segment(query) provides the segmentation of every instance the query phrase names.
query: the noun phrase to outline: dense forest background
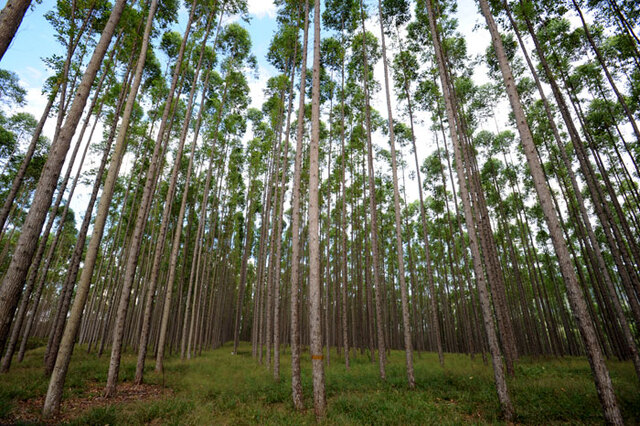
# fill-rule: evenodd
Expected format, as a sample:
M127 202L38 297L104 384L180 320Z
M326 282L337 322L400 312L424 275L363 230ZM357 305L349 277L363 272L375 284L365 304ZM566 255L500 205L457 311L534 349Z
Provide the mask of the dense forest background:
M23 111L27 93L15 71L0 68L0 273L0 371L5 373L23 360L31 342L41 339L46 346L43 368L50 379L42 414L52 416L59 410L73 349L78 343L99 355L111 350L105 396L116 395L123 351L137 352L135 383L143 383L146 361L162 373L166 356L191 359L228 342L250 342L253 357L280 381L282 348L291 354L291 400L296 409L304 408L300 361L311 357L314 408L317 418L326 416L325 366L365 356L378 365L380 379L385 381L391 349L405 351L406 387L415 388L414 352L435 352L443 369L450 353L460 353L490 361L503 420L515 419L508 383L521 357L587 357L605 422L619 424L624 420L605 360L630 361L640 379L640 129L640 49L638 4L628 0L512 1L384 0L276 1L275 27L265 58L255 58L247 2L240 0L147 1L59 0L45 15L60 49L43 59L50 75L41 93L47 104L37 117ZM7 51L26 10L46 5L9 0L0 13L0 56ZM475 33L491 35L481 54L471 55L457 16L477 15ZM250 91L264 60L274 72L257 94Z

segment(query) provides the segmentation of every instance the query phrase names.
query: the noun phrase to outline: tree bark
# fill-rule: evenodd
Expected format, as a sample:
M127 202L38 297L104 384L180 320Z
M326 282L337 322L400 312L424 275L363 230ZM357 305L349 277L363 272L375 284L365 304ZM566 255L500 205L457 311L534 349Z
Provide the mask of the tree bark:
M409 314L409 304L405 273L404 260L404 252L402 238L402 228L398 179L394 125L388 71L386 45L382 13L382 5L381 0L378 0L378 6L381 36L382 52L386 98L386 103L388 115L388 123L391 151L392 172L394 207L396 246L398 266L398 277L400 285L405 355L408 385L410 389L415 388L415 381L413 363L413 356L411 326L411 322Z
M300 360L300 321L299 310L300 284L299 280L300 252L300 218L302 157L303 145L305 97L307 52L308 40L309 12L309 0L305 0L302 58L300 77L300 88L296 142L296 151L294 163L294 179L292 193L292 222L291 226L292 234L291 275L291 351L292 373L292 397L295 410L302 410L304 407L302 390Z
M114 6L109 19L80 83L65 123L57 139L50 148L49 155L37 185L31 207L23 225L23 230L19 238L14 255L2 283L0 290L0 343L0 348L3 348L11 321L17 305L27 272L36 248L39 235L46 217L61 170L73 136L79 122L92 86L125 5L125 0L119 0Z
M320 2L316 0L314 14L314 52L312 86L312 103L310 157L309 182L309 274L310 324L311 340L310 349L312 361L313 379L314 408L316 419L323 419L326 414L326 403L321 316L321 300L322 284L320 280L319 210L319 160L320 116Z
M26 313L29 300L37 278L40 265L44 256L48 239L74 165L76 157L83 139L84 134L94 110L107 70L105 70L96 88L93 100L72 154L64 177L58 189L58 193L44 231L28 276L26 286L14 324L11 338L0 367L0 372L5 372L9 370L10 365ZM71 188L59 222L59 226L53 241L49 247L41 275L41 281L44 282L55 250L64 226L70 203L74 193L91 141L95 127L100 116L102 104L96 113L96 119L82 154L78 169ZM38 284L37 293L41 292L42 285ZM25 333L26 340L29 333ZM116 52L114 48L112 55Z
M490 305L487 285L482 267L474 221L470 208L464 173L462 169L462 156L456 126L457 121L452 102L453 95L449 93L451 87L446 70L446 63L439 38L434 9L433 0L429 0L426 7L428 15L430 29L434 46L449 125L451 137L453 143L458 174L459 186L463 203L465 217L476 276L480 301L488 343L492 358L496 388L504 417L507 421L511 421L514 415L512 406L507 387Z
M31 4L31 0L8 0L5 6L0 13L0 62L3 57L20 25L27 10Z
M201 124L203 110L205 109L204 104L210 73L208 73L204 86L198 116L195 133L192 142L189 162L185 179L185 186L182 197L173 237L171 253L169 263L169 271L167 275L167 286L161 320L160 329L157 346L155 371L159 373L163 372L164 362L164 354L167 335L167 330L170 314L173 289L173 285L177 268L182 230L192 173L196 146ZM187 237L184 250L185 256L187 252L189 232L187 232ZM179 320L179 316L175 319Z
M367 151L369 202L371 221L370 227L372 259L374 274L374 282L375 304L379 367L379 373L382 380L386 380L385 361L385 355L386 351L382 303L383 281L384 271L380 264L380 259L378 235L377 207L376 202L374 166L373 165L373 150L371 136L371 122L370 97L368 85L369 75L368 56L366 52L366 33L364 13L363 0L360 0L361 22L362 33L363 80L365 103L365 118L367 138Z
M344 91L345 85L345 58L343 57L341 68L341 110L340 114L341 126L340 134L341 144L340 152L341 160L341 184L342 202L340 216L341 263L340 261L341 271L340 275L341 277L340 285L341 291L341 316L340 314L342 340L345 362L345 369L350 370L349 353L348 324L348 312L347 285L348 281L347 272L347 230L346 207L347 202L346 187L346 161L345 138L345 95ZM343 46L345 42L344 33L344 23L342 22L341 34Z
M120 363L123 336L126 317L132 285L134 280L144 228L148 214L148 207L155 188L156 175L160 168L162 160L160 153L163 144L162 141L165 136L169 114L173 104L175 91L188 38L195 12L196 0L191 4L191 10L176 62L171 86L166 101L150 165L147 174L141 202L137 212L135 225L126 262L123 285L114 328L111 357L105 392L105 397L111 397L115 395Z
M100 200L91 238L85 259L82 273L69 319L62 339L61 346L50 381L43 409L43 416L47 418L55 414L59 409L62 396L62 392L76 336L88 294L91 278L97 255L119 167L124 153L126 132L137 92L141 80L153 18L153 13L149 14L137 66L135 79L126 104L121 126L121 130L116 141L115 151L109 168L102 195ZM100 41L108 46L109 42L126 3L124 0L118 0L113 9ZM72 118L71 111L68 120ZM103 51L100 60L104 55Z
M37 143L40 137L47 119L56 97L58 89L56 88L49 96L48 101L36 128L35 128L28 148L26 152L22 163L12 182L12 185L0 211L0 236L4 233L5 225L11 209L14 204L14 201L19 191L28 167L37 147Z
M498 59L509 99L516 118L517 127L539 199L549 230L554 248L558 257L561 272L566 283L569 300L583 339L595 380L606 421L612 424L624 424L617 403L610 376L597 340L594 327L588 313L584 297L579 286L572 262L557 214L552 203L550 190L546 184L542 167L536 153L536 148L515 86L513 77L498 29L491 13L487 0L480 0L481 10L487 22Z
M187 110L176 152L168 189L165 199L159 233L156 240L155 250L152 263L142 324L134 384L143 384L143 373L151 324L151 316L155 291L159 277L160 265L164 251L164 247L169 224L169 218L175 192L178 175L182 159L184 145L190 125L194 99L197 87L197 83L202 65L203 57L210 29L211 22L213 17L209 16L207 23L204 37L201 43L200 54L195 72L187 106ZM190 166L191 164L197 138L197 133L191 147ZM204 99L207 89L205 81L200 109L204 108ZM207 72L207 83L209 74Z

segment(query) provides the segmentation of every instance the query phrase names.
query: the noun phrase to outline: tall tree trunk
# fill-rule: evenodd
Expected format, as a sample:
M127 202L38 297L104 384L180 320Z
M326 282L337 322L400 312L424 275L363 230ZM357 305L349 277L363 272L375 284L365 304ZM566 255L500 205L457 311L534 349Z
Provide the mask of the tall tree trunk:
M326 414L325 378L324 373L321 314L321 298L322 286L320 279L319 207L319 160L320 114L320 2L316 0L314 14L314 52L312 86L312 110L311 119L312 125L310 149L309 190L309 273L310 325L311 338L310 349L312 361L313 377L314 411L317 419L322 419Z
M425 254L427 280L429 291L431 295L430 301L431 309L431 317L433 332L435 339L439 362L442 367L444 367L444 358L438 312L438 302L436 296L432 265L428 232L421 177L417 151L414 125L412 101L409 90L408 83L405 78L404 90L407 102L411 134L411 141L413 149L417 180L420 208L420 215Z
M48 239L69 179L85 132L95 107L100 91L108 70L105 70L96 88L94 97L82 129L76 143L74 150L68 163L67 170L58 190L58 193L44 231L28 276L26 286L14 324L10 341L0 367L0 372L8 371L27 310L29 299L38 275L39 268L45 253ZM96 113L96 119L82 154L78 169L70 190L68 198L61 215L57 232L50 246L42 269L41 280L45 281L49 266L64 226L70 203L74 193L91 141L102 107L102 103ZM111 57L116 52L114 48ZM39 285L37 290L43 286Z
M121 125L121 130L116 141L116 147L109 168L98 208L91 239L85 257L83 269L74 301L52 374L44 403L43 414L45 418L53 415L59 410L64 383L74 344L75 339L86 301L102 235L115 185L115 183L126 145L125 139L129 121L139 86L141 82L143 69L147 51L154 13L157 6L157 0L152 0L139 55L134 82L128 97ZM111 16L103 34L109 30L108 38L105 42L107 46L126 3L124 0L119 0L112 11Z
M280 293L282 244L282 231L284 211L284 200L287 190L287 174L289 167L289 145L291 125L291 115L293 111L293 107L295 72L295 66L297 59L297 43L294 48L293 59L290 66L291 70L291 85L289 88L289 94L284 142L284 148L282 172L280 186L277 209L276 243L275 261L275 272L274 281L275 285L274 294L274 319L273 334L274 356L273 374L276 381L280 381L280 337L281 333L280 326Z
M290 279L291 279L291 351L292 373L292 398L295 409L300 411L304 408L301 379L300 358L300 323L299 310L300 284L299 280L300 252L300 219L302 159L304 128L304 121L306 74L309 16L309 0L305 0L303 39L300 79L300 88L296 142L296 151L294 165L294 179L292 193L292 246Z
M16 197L21 187L25 175L27 171L28 167L37 147L37 143L40 138L43 129L57 95L58 87L56 87L53 92L49 95L47 103L40 119L33 133L30 143L23 160L12 182L12 185L7 195L0 212L0 237L4 233L5 225L8 218Z
M371 122L370 99L368 83L369 83L369 71L368 60L366 50L366 33L364 13L363 0L360 0L361 29L363 37L362 41L363 73L364 77L363 80L365 103L365 118L367 138L367 151L369 202L371 221L370 227L372 260L374 273L374 285L375 301L376 321L378 345L379 373L382 380L386 380L385 361L385 341L382 300L383 284L383 279L384 271L380 264L380 259L378 235L377 212L375 186L375 179L373 163L373 152L371 136Z
M9 327L17 305L31 261L37 246L38 238L48 211L58 179L73 136L79 122L92 86L110 42L125 5L125 0L120 0L115 3L109 19L80 83L65 123L56 141L51 146L48 157L37 185L31 207L23 225L22 232L18 240L14 256L8 268L0 289L0 348L4 347Z
M391 152L392 174L394 201L395 223L396 246L398 266L398 277L400 285L404 342L408 384L410 389L415 388L415 381L413 363L413 355L411 329L411 322L409 314L409 305L404 263L404 252L402 238L402 228L397 167L394 126L389 82L386 45L382 13L382 5L381 0L378 0L378 6L381 36L382 53L386 98L386 103L388 115L388 122Z
M454 148L461 197L463 201L464 211L472 254L480 301L489 348L491 353L497 392L504 418L508 421L512 420L514 414L506 383L500 352L492 315L488 291L479 250L474 220L470 208L464 173L462 169L462 157L456 124L455 108L452 104L453 95L449 93L451 87L446 70L446 63L440 42L435 16L433 0L428 0L426 8L436 57L451 136Z
M254 205L253 188L250 188L247 194L248 202L246 223L245 226L245 238L242 257L241 261L240 280L236 303L235 319L234 324L234 346L233 353L237 355L237 350L239 343L241 328L242 311L247 279L248 260L251 249L253 238L253 231Z
M516 118L517 127L539 199L549 230L554 248L558 257L561 272L566 283L569 300L584 342L595 380L606 421L613 424L623 424L622 418L617 403L610 376L596 338L595 331L592 321L589 317L584 297L581 291L557 214L552 203L550 191L545 181L543 170L536 152L536 148L517 92L509 63L496 25L490 10L487 0L479 0L482 12L487 22L492 38L493 45L498 59L509 99Z
M225 82L220 104L216 113L214 121L214 136L209 157L209 166L207 170L200 207L200 214L196 236L189 277L189 283L185 305L185 313L182 319L182 328L180 348L181 355L181 359L191 356L191 350L187 351L187 345L190 341L191 332L188 328L190 318L194 318L196 313L194 309L196 297L191 304L191 297L194 292L194 282L197 286L197 275L201 268L201 258L202 242L207 215L207 207L209 200L216 145L220 137L218 133L223 111L227 98L229 82L229 71L224 80ZM194 320L191 320L191 328L193 328Z
M166 101L163 114L146 178L141 201L137 212L135 225L130 244L128 256L126 261L123 285L117 313L113 336L111 356L105 392L105 397L110 397L115 394L119 370L124 330L131 289L135 276L143 234L148 214L148 209L156 184L156 175L161 169L161 164L163 160L160 155L165 135L165 131L169 131L167 124L170 111L174 102L175 89L177 84L189 34L195 12L196 0L193 1L185 32L175 65L172 83Z
M202 115L205 108L204 104L207 91L209 78L212 73L208 72L204 85L195 131L192 142L182 198L174 232L169 263L169 271L167 275L167 286L161 319L159 335L156 350L156 360L155 371L159 373L163 371L165 345L167 336L167 328L170 315L173 287L178 261L182 228L186 207L193 168L193 164L197 142L202 120ZM187 233L187 237L184 249L185 257L188 250L189 233ZM176 318L179 323L179 316Z
M204 53L213 16L209 15L206 26L205 34L201 43L200 55L195 71L187 105L187 110L176 152L168 189L165 199L159 233L156 242L155 249L148 286L144 313L143 317L135 379L135 384L141 384L143 380L143 373L151 324L151 317L155 290L159 277L160 265L164 252L164 247L169 224L171 209L173 201L185 143L190 125L193 108L193 101L195 96ZM204 108L204 97L206 92L209 73L207 73L206 81L203 88L203 98L200 104L200 109ZM192 163L192 157L197 137L193 141L191 149L190 166Z
M345 366L348 371L350 367L349 354L348 323L348 310L347 285L348 281L347 272L347 230L346 207L347 202L346 187L346 162L345 139L345 59L343 56L341 66L341 92L340 133L341 145L340 149L341 163L341 190L342 202L340 216L340 220L341 260L340 264L341 268L341 279L340 283L341 291L341 316L340 314L341 326L342 342L345 360ZM341 22L341 33L343 46L345 42L344 27L344 22Z
M640 141L640 131L635 120L634 116L626 102L624 97L620 92L616 84L614 79L609 70L605 60L594 40L588 25L585 20L582 10L576 1L572 0L574 8L578 14L585 32L586 37L595 54L600 65L604 72L606 77L610 84L628 119L631 125L636 138Z
M586 205L579 187L569 159L565 150L548 101L545 95L537 72L530 59L516 23L513 18L508 3L504 0L503 5L531 72L544 105L546 114L559 149L559 152L570 179L571 187L576 200L576 204L585 227L588 238L595 255L599 272L604 280L618 318L621 324L626 341L631 352L637 375L640 379L640 359L635 341L632 336L630 328L621 306L599 244L597 240L586 209ZM640 311L636 308L637 302L633 294L629 294L629 302L634 313ZM543 68L548 71L545 61ZM555 81L551 83L555 89Z

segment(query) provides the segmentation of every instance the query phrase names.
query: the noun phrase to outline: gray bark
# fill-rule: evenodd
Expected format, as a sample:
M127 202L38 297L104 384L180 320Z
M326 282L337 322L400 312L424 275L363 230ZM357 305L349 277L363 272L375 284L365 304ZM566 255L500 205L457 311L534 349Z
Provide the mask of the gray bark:
M610 424L624 424L617 403L610 376L597 340L593 323L589 315L584 297L580 288L558 217L552 202L550 190L546 183L542 166L536 152L536 148L516 89L514 80L498 29L491 13L487 0L480 0L481 10L487 22L501 70L509 99L515 116L517 125L527 162L531 171L535 186L559 263L561 272L566 284L569 301L574 315L582 336L595 380L605 419Z
M309 190L309 291L310 305L309 310L310 320L310 349L312 361L314 408L316 419L322 419L326 413L325 379L324 374L321 314L321 299L322 285L320 278L319 214L320 210L319 201L319 157L320 121L320 2L316 0L314 14L314 52L312 86L312 126L310 148Z
M192 107L197 87L197 83L202 64L203 57L210 29L212 17L209 17L203 40L191 90L189 95L188 106L176 152L168 189L165 199L160 227L156 242L147 291L146 302L142 322L135 379L135 384L141 384L143 380L143 373L151 325L151 317L156 286L159 278L160 266L163 254L173 200L184 147L191 120ZM195 147L196 137L192 144L192 152L189 163L192 164L193 151ZM201 107L202 111L206 88L204 86Z
M456 126L457 122L454 108L452 104L453 96L451 92L451 85L446 69L446 62L439 38L434 9L433 0L429 0L426 7L428 16L432 39L434 45L447 116L449 122L450 134L453 144L459 185L468 232L473 261L478 287L479 296L489 348L491 353L497 392L504 418L508 421L512 420L514 414L506 383L503 366L489 299L489 294L485 277L475 229L475 222L470 208L468 191L466 185L460 143Z
M409 305L404 263L404 252L402 240L402 229L397 167L397 162L393 116L389 83L385 36L382 15L382 5L381 0L378 0L379 19L380 23L383 65L385 81L386 103L388 115L388 121L391 151L393 191L394 195L394 202L396 247L398 263L398 277L400 285L401 296L403 328L405 352L405 358L408 384L410 389L415 388L415 381L413 363L413 355L411 329L411 322L409 314Z
M37 185L31 207L23 225L22 232L18 240L14 256L8 268L0 289L0 345L1 349L4 345L9 327L23 288L28 269L36 249L38 238L46 217L61 170L73 136L79 122L92 86L110 42L124 7L124 0L120 0L116 3L105 28L79 85L65 123L61 130L58 138L51 146L48 157Z
M125 136L138 88L140 84L146 55L153 14L149 15L136 70L136 76L129 95L122 120L121 129L116 142L115 151L109 169L100 201L91 239L85 258L83 270L78 286L75 299L63 337L49 385L43 409L43 417L50 417L59 410L64 383L76 336L88 294L91 279L108 211L125 146ZM118 0L113 9L100 41L108 46L110 40L124 8L126 1ZM101 58L105 55L103 51Z
M299 308L300 286L299 278L300 248L300 192L302 161L302 143L304 127L304 118L306 74L309 16L309 0L305 0L303 45L302 50L302 62L300 78L300 91L298 113L298 124L296 142L296 150L294 166L294 180L292 192L292 246L290 278L291 282L291 351L292 373L292 397L295 409L300 411L304 408L301 379L300 358L300 325Z
M176 88L191 26L195 12L196 1L194 0L176 62L171 85L165 104L162 118L160 124L150 164L148 169L141 201L136 216L136 220L129 247L120 299L117 312L113 336L111 356L105 392L105 397L112 397L115 393L119 369L124 330L131 289L135 276L146 220L148 216L150 203L156 184L156 175L159 170L162 161L161 152L170 112L172 108ZM150 12L147 28L151 29L153 16ZM155 1L152 6L156 7Z

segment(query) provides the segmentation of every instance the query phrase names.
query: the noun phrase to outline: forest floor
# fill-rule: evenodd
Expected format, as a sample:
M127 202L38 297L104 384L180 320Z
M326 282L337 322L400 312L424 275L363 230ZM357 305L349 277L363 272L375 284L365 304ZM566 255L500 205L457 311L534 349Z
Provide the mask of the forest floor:
M184 363L174 356L167 359L164 377L153 372L154 362L149 358L145 372L147 384L139 387L131 385L135 370L136 355L128 351L122 359L118 397L108 400L101 396L108 368L108 352L101 358L87 354L84 347L76 347L67 378L61 414L49 423L88 424L314 424L309 354L303 353L303 382L306 411L299 413L294 411L291 401L290 380L290 358L288 352L283 355L281 382L275 382L271 372L252 359L250 346L244 342L235 356L229 344ZM347 372L343 360L332 350L331 364L326 370L328 409L325 424L477 424L500 423L500 412L490 365L485 365L479 355L473 360L468 356L445 353L445 369L440 368L435 353L415 354L416 390L409 390L406 384L403 351L392 351L387 366L387 382L378 380L378 366L359 352ZM508 380L518 424L598 424L604 422L586 358L565 357L560 359L519 359L516 368L516 377ZM37 424L48 382L42 373L43 347L28 352L23 363L14 365L9 373L0 377L0 424ZM608 363L625 422L640 425L640 386L630 362L612 361Z

